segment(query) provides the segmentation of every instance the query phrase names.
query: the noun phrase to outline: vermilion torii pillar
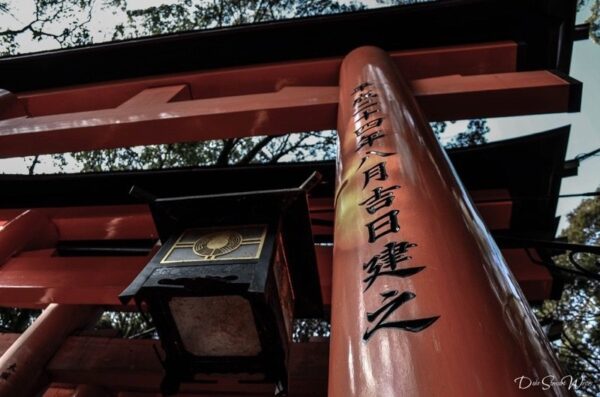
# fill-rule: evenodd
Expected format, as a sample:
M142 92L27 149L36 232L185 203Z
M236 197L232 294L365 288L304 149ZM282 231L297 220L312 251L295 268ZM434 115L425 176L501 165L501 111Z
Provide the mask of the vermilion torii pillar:
M367 396L434 396L461 397L468 396L505 397L510 396L571 395L567 387L556 385L547 390L541 385L524 388L527 382L518 383L521 377L542 381L561 380L560 369L543 334L498 249L475 210L407 86L385 52L373 47L362 47L350 53L341 66L338 129L340 137L335 226L329 397Z

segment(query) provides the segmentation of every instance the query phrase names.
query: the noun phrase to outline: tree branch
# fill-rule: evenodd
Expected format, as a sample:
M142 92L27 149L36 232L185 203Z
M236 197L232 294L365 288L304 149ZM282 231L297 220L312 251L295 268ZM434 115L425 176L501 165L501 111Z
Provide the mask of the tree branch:
M568 346L564 346L567 348L573 353L577 354L579 358L584 360L587 363L599 373L600 373L600 368L596 362L595 362L594 358L577 347L577 344L573 342L573 340L568 336L568 332L564 332L562 335L567 342Z
M224 166L228 164L229 155L239 140L240 139L233 138L224 140L224 144L216 162L216 165L220 166Z
M237 162L237 164L242 165L247 164L268 144L277 136L267 136L260 141L242 157L242 159Z
M39 159L39 155L35 155L31 164L28 168L28 174L33 176L36 165L40 163Z

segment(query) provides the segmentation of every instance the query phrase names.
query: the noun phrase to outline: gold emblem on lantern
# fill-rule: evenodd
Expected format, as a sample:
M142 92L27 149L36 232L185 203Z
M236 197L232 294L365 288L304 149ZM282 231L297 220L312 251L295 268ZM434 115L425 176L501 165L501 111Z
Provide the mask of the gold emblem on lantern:
M191 229L185 230L167 253L161 260L161 264L184 264L188 262L204 262L213 261L258 259L266 236L266 227L262 225L256 225L218 229Z
M206 259L215 259L216 257L224 255L237 249L241 244L243 240L242 236L237 231L223 231L221 232L213 233L203 236L194 243L193 250L196 255L203 257Z

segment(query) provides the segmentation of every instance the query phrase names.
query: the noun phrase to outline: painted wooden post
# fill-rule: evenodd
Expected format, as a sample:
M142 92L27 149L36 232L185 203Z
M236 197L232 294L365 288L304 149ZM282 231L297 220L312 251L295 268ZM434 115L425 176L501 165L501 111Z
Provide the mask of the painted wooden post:
M32 246L36 248L47 247L51 247L55 244L58 237L57 231L55 225L41 211L33 209L25 211L0 228L0 266L10 257L27 247Z
M62 305L50 304L27 330L22 334L0 358L0 397L25 397L37 395L46 385L45 366L60 347L65 339L75 330L85 326L95 319L98 314L98 308L93 306Z
M541 386L519 387L519 378L541 379L549 375L560 380L560 370L547 342L497 247L466 194L452 167L417 105L411 91L384 51L372 47L362 47L350 53L341 65L338 128L340 139L334 241L332 293L332 328L329 379L329 397L369 396L484 396L488 397L570 395L566 387L556 386L544 391Z

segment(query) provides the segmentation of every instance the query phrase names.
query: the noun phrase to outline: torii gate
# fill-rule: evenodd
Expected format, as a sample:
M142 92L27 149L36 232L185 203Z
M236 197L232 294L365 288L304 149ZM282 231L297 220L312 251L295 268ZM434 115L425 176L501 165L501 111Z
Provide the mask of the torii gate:
M337 128L340 140L335 201L335 224L331 288L331 334L328 396L447 395L451 396L570 395L565 387L519 389L513 380L521 376L560 378L560 369L515 280L426 121L491 116L574 111L580 94L577 82L548 71L516 71L518 44L509 41L387 53L375 47L360 47L341 59L322 59L158 77L14 95L6 92L2 95L3 119L0 123L0 155L4 157L293 132ZM0 304L18 307L46 307L42 315L22 336L3 338L8 347L0 359L0 396L34 396L52 383L45 396L72 395L73 391L57 388L57 383L81 384L74 396L105 395L133 396L130 390L157 392L157 379L116 363L121 359L129 362L149 360L151 341L116 341L102 347L89 340L68 338L73 331L90 323L102 306L118 306L117 295L139 271L148 258L52 258L52 249L59 240L82 239L157 238L146 206L59 208L4 210L0 241ZM76 356L88 348L96 353L128 349L132 357L106 357L106 367L96 365L93 371L108 370L110 381L98 383ZM224 383L183 390L194 395L269 395L269 389ZM305 395L300 382L290 382L290 395ZM210 84L221 94L210 98L200 90ZM55 279L68 274L68 287ZM329 253L320 253L319 260L326 263Z

